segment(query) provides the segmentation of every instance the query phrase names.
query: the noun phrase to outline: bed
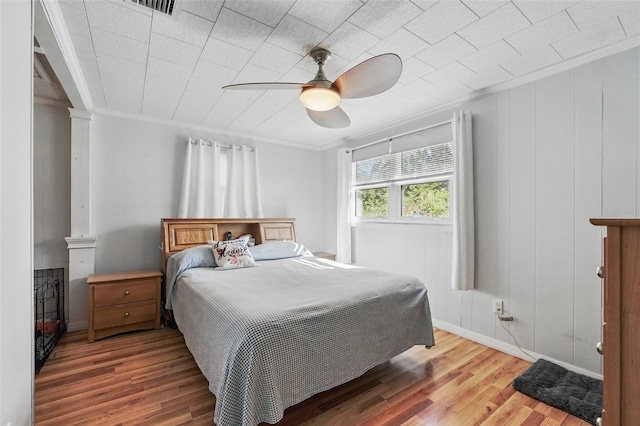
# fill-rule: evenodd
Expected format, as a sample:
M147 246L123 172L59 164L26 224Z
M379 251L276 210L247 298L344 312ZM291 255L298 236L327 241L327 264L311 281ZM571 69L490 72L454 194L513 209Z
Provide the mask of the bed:
M349 381L417 344L432 347L434 340L427 292L423 283L412 277L363 268L314 257L295 237L294 219L163 219L163 271L165 275L165 305L170 308L187 345L200 369L209 382L209 388L216 397L214 420L218 426L253 426L262 422L275 423L282 419L284 410L318 393ZM238 237L244 234L254 235L256 246L250 249L256 259L257 267L226 270L215 266L208 241Z

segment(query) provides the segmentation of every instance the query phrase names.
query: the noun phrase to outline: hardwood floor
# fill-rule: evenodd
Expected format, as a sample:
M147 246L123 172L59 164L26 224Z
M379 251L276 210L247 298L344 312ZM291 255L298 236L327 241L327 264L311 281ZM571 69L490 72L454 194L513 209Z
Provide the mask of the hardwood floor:
M530 363L443 331L436 329L436 346L429 350L417 346L348 383L317 395L287 410L283 420L277 425L403 425L407 426L426 425L588 425L577 418L516 392L511 385L512 380L526 369ZM215 398L208 390L207 383L185 345L181 334L177 330L165 329L130 333L88 343L86 332L67 333L59 342L35 380L35 416L37 425L212 425Z

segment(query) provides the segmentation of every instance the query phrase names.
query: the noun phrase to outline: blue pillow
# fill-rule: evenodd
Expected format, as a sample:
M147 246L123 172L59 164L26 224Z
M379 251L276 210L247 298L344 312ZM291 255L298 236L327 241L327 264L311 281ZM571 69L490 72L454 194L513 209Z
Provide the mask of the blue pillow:
M251 247L249 249L255 261L264 260L272 260L303 256L312 256L312 254L304 245L290 241L276 241L265 243Z
M179 275L190 268L203 267L217 267L211 245L207 244L186 249L174 254L168 259L167 264L165 280L166 292L166 309L172 309L172 293L173 287Z

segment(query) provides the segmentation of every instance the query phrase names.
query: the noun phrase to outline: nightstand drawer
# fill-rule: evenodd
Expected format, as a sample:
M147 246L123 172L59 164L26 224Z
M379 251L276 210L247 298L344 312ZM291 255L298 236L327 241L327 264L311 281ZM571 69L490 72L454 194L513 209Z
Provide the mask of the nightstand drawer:
M156 319L156 300L132 303L96 308L94 311L94 320L93 324L95 330L132 324L148 321L152 321Z
M122 282L111 284L102 284L95 287L94 306L98 307L122 304L155 299L156 295L155 279L146 279L127 282Z

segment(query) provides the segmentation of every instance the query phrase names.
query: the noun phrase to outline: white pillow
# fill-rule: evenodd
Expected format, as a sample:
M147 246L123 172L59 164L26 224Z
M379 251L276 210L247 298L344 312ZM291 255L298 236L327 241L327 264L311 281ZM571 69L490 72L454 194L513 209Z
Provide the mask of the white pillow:
M249 238L248 236L244 236L235 240L219 241L210 241L215 261L219 268L228 269L232 269L257 266L248 248L247 243Z

